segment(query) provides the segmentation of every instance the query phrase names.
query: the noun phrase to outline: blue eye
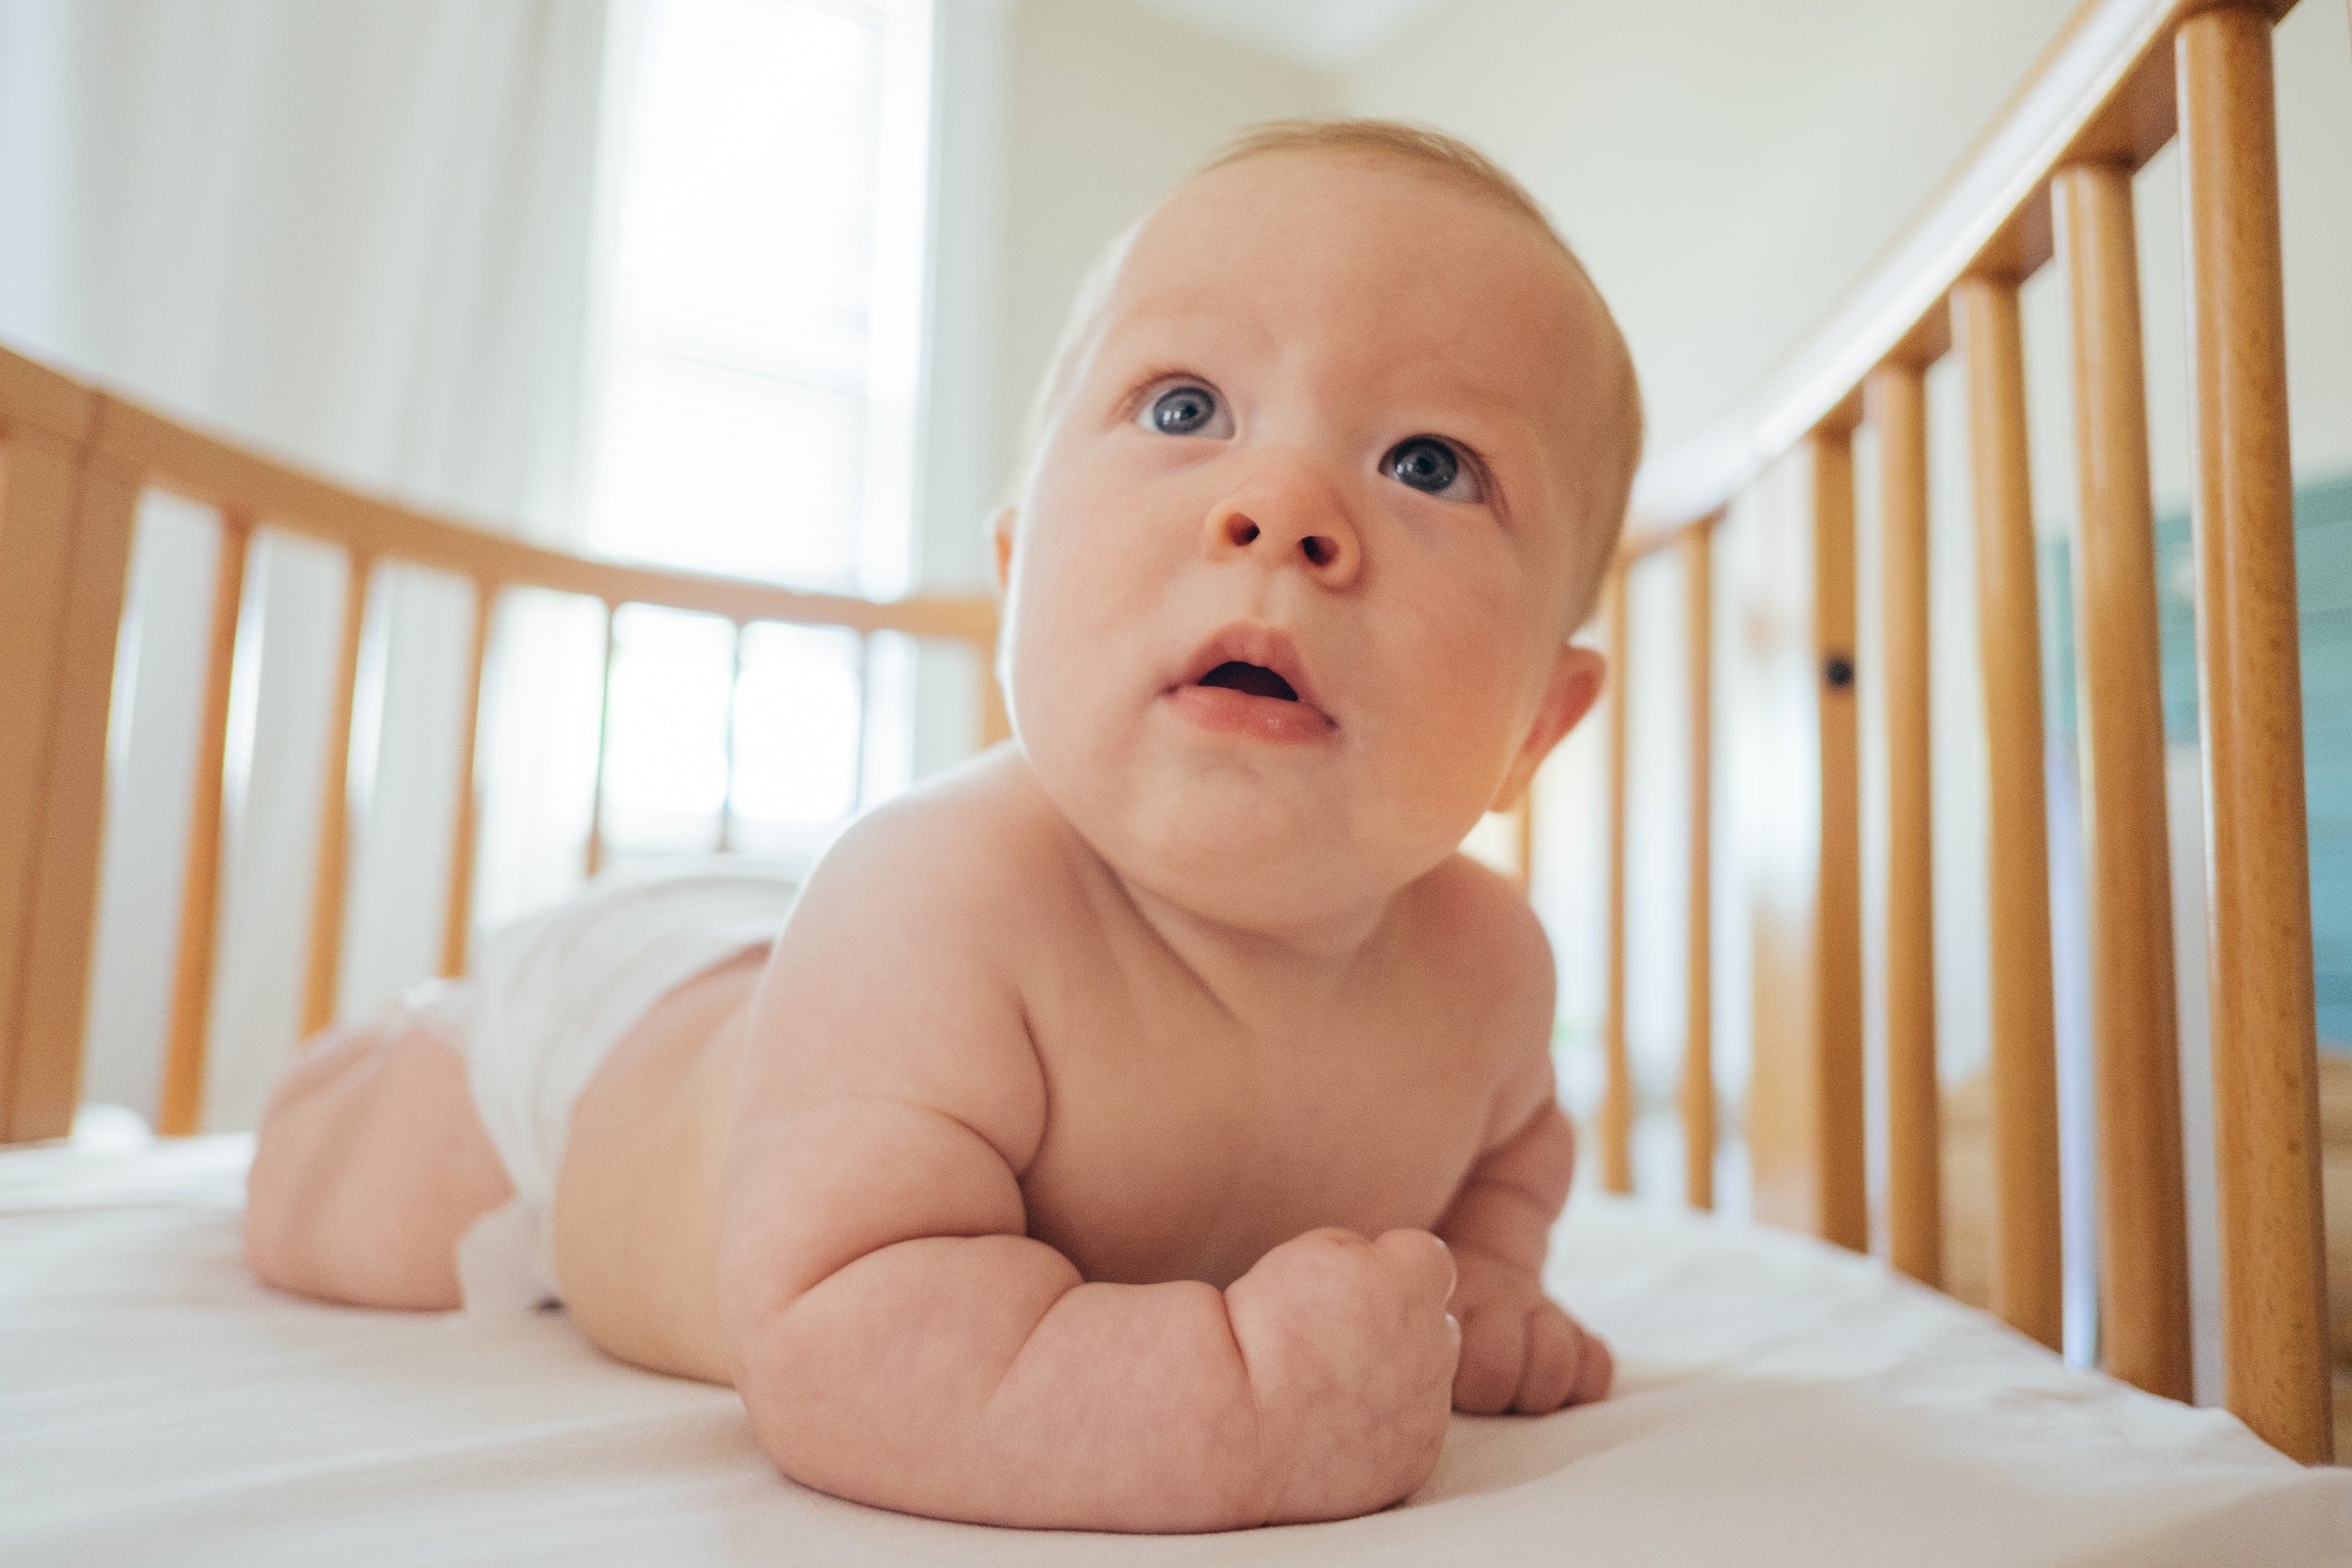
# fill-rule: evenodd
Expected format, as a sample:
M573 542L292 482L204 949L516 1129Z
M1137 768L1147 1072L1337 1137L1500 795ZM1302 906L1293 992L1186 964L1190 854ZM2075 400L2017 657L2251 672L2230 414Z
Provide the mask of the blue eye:
M1210 427L1223 422L1219 417L1222 411L1214 393L1199 385L1185 384L1172 387L1156 396L1144 412L1143 423L1149 428L1170 435L1196 435L1217 433Z
M1447 500L1474 502L1483 499L1475 472L1465 464L1452 446L1433 436L1414 436L1399 443L1384 458L1383 470L1391 477L1411 488Z

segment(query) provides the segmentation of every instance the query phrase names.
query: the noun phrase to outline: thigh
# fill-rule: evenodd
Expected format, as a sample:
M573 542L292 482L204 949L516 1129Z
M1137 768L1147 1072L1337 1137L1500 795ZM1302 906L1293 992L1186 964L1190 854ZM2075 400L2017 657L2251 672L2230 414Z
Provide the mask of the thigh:
M372 1306L444 1309L460 1304L455 1244L472 1220L506 1200L514 1191L474 1106L463 1048L449 1007L405 1008L316 1038L281 1082L263 1116L250 1179L245 1230L246 1257L259 1278L273 1287L326 1299Z

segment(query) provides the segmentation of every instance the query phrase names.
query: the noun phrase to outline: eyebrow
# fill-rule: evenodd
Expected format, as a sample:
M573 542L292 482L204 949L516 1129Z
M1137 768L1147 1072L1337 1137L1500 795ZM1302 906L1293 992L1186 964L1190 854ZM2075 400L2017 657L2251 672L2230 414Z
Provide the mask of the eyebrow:
M1142 302L1122 312L1114 301L1106 319L1099 344L1107 345L1145 330L1179 330L1191 328L1228 337L1244 334L1269 345L1276 339L1272 330L1227 301L1213 305L1184 300L1164 303Z

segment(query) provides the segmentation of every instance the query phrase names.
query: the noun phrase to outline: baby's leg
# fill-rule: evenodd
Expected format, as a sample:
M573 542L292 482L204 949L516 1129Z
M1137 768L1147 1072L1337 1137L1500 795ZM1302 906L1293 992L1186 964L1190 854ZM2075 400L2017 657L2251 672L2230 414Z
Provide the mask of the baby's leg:
M326 1032L312 1042L274 1092L263 1116L250 1180L243 1240L248 1263L261 1282L281 1290L354 1305L449 1310L461 1304L455 1247L471 1220L504 1202L514 1190L475 1110L461 1044L453 1037L452 1008L427 1005Z

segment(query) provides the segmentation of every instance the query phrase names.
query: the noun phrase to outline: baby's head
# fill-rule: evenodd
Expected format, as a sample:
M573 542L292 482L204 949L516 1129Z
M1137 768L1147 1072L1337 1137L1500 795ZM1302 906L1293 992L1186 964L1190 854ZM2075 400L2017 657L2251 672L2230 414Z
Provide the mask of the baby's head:
M1431 132L1372 121L1270 125L1228 148L1117 240L1083 287L1042 394L1014 498L996 521L1006 616L1001 662L1015 727L1041 785L1079 830L1128 881L1211 920L1301 937L1355 918L1446 858L1486 809L1508 804L1599 692L1600 660L1566 640L1590 611L1618 534L1642 439L1639 397L1626 345L1586 273L1524 191L1469 148Z

